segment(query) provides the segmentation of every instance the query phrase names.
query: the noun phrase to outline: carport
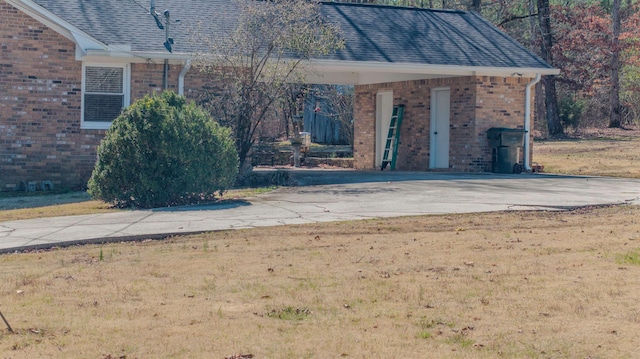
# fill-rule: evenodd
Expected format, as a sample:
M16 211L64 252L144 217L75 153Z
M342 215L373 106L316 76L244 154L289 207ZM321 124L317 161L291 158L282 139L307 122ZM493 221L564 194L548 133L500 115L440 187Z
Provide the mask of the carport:
M542 76L559 74L559 70L553 68L500 30L473 12L432 10L426 9L334 3L323 3L322 11L329 21L338 25L347 40L344 50L309 63L308 82L322 84L354 84L356 97L355 112L354 166L358 169L367 170L381 168L393 107L404 104L404 117L398 147L397 170L408 171L490 172L492 159L485 131L493 127L518 128L527 132L520 161L528 171L531 163L531 114L532 88Z

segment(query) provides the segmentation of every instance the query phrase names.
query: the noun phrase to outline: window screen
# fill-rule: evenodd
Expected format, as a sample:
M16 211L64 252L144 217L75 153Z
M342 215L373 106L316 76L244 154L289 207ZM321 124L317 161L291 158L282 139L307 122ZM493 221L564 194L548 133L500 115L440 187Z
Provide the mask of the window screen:
M123 84L124 72L124 68L118 67L94 67L86 66L85 71L84 113L84 122L111 122L117 117L124 106L124 88Z

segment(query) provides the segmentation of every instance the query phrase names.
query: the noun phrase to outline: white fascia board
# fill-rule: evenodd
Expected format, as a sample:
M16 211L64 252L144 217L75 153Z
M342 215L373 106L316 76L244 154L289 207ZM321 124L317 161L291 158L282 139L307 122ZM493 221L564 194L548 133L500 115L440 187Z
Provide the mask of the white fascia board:
M451 77L452 75L419 74L401 73L396 73L386 72L382 73L374 72L327 72L319 73L314 71L312 72L306 73L305 80L310 83L317 84L330 84L353 85L361 85L410 81L436 78Z
M171 61L173 60L183 62L186 60L193 59L193 55L186 53L176 53L178 52L171 53L163 51L159 52L143 52L140 51L136 52L132 52L133 56L144 59L160 60L164 60L166 59Z
M182 63L186 60L192 59L193 55L182 53L156 52L151 52L131 51L130 45L114 45L105 50L89 50L82 60L103 59L107 57L120 58L126 58L133 63L139 63L148 62L148 60L169 60L173 63Z
M497 76L510 77L514 76L531 77L535 77L535 74L548 75L556 75L560 73L559 69L539 68L516 68L494 67L479 67L447 65L426 65L411 63L358 62L354 61L324 60L312 60L308 64L315 72L322 73L330 72L361 73L373 72L386 73L397 73L452 76Z
M92 37L49 11L30 0L5 0L6 2L33 18L55 31L76 44L78 48L77 55L84 54L88 51L86 50L99 49L107 50L108 46Z

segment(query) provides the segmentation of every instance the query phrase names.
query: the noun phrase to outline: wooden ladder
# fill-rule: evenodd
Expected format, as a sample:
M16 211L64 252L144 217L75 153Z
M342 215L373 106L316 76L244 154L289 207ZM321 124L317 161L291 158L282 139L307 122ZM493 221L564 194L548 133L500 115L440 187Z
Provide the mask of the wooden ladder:
M398 150L398 146L400 139L400 127L401 127L404 109L404 105L394 106L389 128L381 165L381 170L384 170L390 164L390 170L395 170L396 161Z

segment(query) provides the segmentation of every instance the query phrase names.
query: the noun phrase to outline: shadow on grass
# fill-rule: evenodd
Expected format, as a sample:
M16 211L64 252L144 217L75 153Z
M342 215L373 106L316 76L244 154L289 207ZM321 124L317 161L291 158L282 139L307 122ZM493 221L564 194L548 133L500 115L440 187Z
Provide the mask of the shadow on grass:
M60 192L56 193L38 192L0 192L0 210L7 210L33 208L67 204L87 202L92 200L88 193L84 192Z
M33 195L5 197L0 197L0 211L5 210L36 209L36 208L54 206L73 204L80 204L94 200L85 192L71 192L62 194ZM225 199L202 203L170 207L165 207L150 209L153 211L184 211L225 209L251 205L247 200L235 199ZM113 210L135 210L135 208L118 208L106 203L104 205Z
M526 173L518 174L499 174L483 172L479 173L424 172L384 171L329 170L292 170L289 174L298 186L329 185L341 184L394 182L417 181L477 181L491 180L498 181L517 178L522 179L545 178L572 178L576 176L570 176L551 174L534 173L530 174Z
M222 200L208 203L188 205L172 207L166 207L151 209L152 212L172 212L195 211L203 211L222 210L234 208L248 206L252 204L248 201L243 199L229 199L227 200Z

